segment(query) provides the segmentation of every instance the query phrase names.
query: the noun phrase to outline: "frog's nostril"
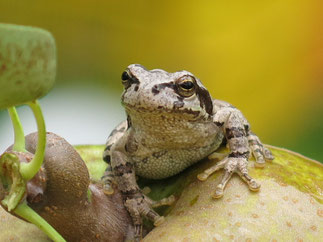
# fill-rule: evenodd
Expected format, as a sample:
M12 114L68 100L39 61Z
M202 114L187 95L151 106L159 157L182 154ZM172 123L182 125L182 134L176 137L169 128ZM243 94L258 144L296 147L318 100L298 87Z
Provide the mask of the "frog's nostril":
M154 85L152 88L152 92L155 96L156 95L160 92L158 85Z

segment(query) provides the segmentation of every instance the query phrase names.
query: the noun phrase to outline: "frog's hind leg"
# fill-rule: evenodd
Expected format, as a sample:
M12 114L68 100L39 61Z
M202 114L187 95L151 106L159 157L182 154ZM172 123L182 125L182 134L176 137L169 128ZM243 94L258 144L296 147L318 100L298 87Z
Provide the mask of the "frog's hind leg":
M107 140L105 149L103 155L103 159L108 165L102 177L101 176L101 181L103 184L103 190L105 194L110 195L114 193L114 189L113 189L112 185L114 182L114 176L111 165L111 147L123 136L127 129L127 121L123 121L112 131Z
M248 136L248 141L250 149L256 160L256 164L255 162L256 167L260 167L260 168L264 167L265 163L265 160L273 160L274 158L270 150L263 146L263 145L257 135L256 136L253 132L249 131Z
M106 195L110 195L114 193L114 189L113 189L112 185L114 182L114 175L112 169L111 162L111 158L110 153L111 145L107 145L104 151L103 158L103 159L108 165L102 177L101 176L101 181L103 184L103 191Z

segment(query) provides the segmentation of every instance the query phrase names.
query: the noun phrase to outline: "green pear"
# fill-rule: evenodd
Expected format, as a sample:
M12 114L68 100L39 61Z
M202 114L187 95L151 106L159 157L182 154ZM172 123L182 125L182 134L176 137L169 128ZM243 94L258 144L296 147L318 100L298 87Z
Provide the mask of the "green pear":
M200 162L174 177L158 181L138 181L143 186L147 185L152 189L148 196L156 200L174 194L177 199L174 205L157 211L165 216L165 222L148 233L143 241L273 241L320 241L323 236L323 164L293 152L279 148L268 146L276 157L272 162L268 162L263 169L255 168L252 160L250 163L250 173L261 185L260 191L256 192L250 191L245 183L235 174L229 182L221 199L213 199L212 195L223 173L221 170L210 176L206 181L202 182L197 179L196 175L217 161L207 160ZM35 226L19 220L0 208L0 241L5 241L22 237L29 241L48 241L42 232ZM102 160L102 151L105 146L77 146L76 149L86 163L93 180L98 180L103 173L106 165Z
M37 99L45 95L54 85L56 70L56 52L55 41L52 35L47 31L39 28L9 24L0 24L0 109L4 109L10 107L26 103Z

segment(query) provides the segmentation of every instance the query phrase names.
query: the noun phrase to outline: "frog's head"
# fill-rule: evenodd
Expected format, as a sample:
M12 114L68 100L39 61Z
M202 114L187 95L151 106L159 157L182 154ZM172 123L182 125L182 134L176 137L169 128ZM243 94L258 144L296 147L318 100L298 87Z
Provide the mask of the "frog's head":
M131 64L122 74L122 82L125 88L122 97L122 103L128 111L134 110L143 112L148 111L154 113L154 112L181 113L187 114L193 118L208 118L212 116L213 108L212 98L209 93L200 81L191 73L187 71L179 71L172 74L160 69L148 70L140 64Z

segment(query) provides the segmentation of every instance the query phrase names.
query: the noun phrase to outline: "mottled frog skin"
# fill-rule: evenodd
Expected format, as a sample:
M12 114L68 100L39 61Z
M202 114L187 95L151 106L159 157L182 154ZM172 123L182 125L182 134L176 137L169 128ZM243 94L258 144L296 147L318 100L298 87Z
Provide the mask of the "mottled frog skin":
M220 198L227 183L234 172L240 175L252 191L258 191L261 185L248 175L248 157L254 155L257 167L263 167L266 161L274 158L269 150L263 146L258 137L251 132L249 123L240 111L228 103L212 98L207 90L198 78L188 71L181 71L170 73L160 69L149 70L138 64L132 64L122 73L122 82L124 86L124 91L121 99L127 115L127 120L118 125L109 136L103 156L105 161L110 164L102 178L107 195L113 193L112 183L116 182L124 197L124 202L133 220L136 230L136 241L141 239L142 215L153 221L156 226L163 222L163 217L159 216L152 208L162 205L167 205L174 201L173 197L167 198L160 201L152 201L142 193L136 182L136 175L152 179L162 179L177 174L189 166L207 157L219 157L215 152L223 142L227 143L230 153L226 155L215 165L198 175L198 179L206 180L208 176L217 170L224 168L224 174L221 182L217 186L213 197Z

